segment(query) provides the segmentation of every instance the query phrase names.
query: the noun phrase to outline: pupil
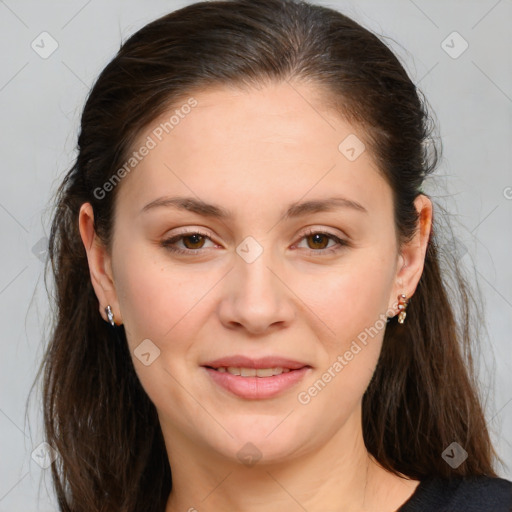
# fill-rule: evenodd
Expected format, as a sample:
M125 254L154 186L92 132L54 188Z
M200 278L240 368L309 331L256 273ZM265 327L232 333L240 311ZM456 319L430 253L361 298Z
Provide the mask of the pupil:
M190 235L185 238L189 240L189 241L192 240L191 243L193 245L200 243L200 238L202 238L202 235L198 234L193 234L195 235Z
M314 234L316 235L312 235L314 245L315 244L321 244L321 239L319 242L318 238L323 239L321 238L325 238L325 235L321 234Z

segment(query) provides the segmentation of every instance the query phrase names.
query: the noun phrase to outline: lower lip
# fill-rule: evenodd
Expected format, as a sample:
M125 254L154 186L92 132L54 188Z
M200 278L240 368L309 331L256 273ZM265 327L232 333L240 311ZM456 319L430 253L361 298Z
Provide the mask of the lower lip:
M234 394L245 399L264 399L273 397L289 389L303 379L310 367L306 367L296 370L290 370L289 372L269 377L244 377L231 374L227 372L220 372L210 368L204 367L214 382Z

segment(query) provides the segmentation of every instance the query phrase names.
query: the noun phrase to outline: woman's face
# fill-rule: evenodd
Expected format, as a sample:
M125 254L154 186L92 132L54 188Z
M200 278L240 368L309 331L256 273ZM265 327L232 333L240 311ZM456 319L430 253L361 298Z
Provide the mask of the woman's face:
M166 125L175 109L148 126L133 149L149 148L118 186L112 252L107 257L107 275L111 268L113 288L104 298L124 324L137 375L157 410L166 439L179 439L205 452L231 458L262 457L262 461L277 461L307 453L336 435L353 435L360 427L360 404L378 360L386 319L396 313L397 295L404 290L410 297L420 276L402 269L403 259L396 245L391 189L378 172L369 152L362 145L363 133L322 108L315 91L308 86L285 83L247 92L218 88L195 94L192 108L176 106L179 115Z

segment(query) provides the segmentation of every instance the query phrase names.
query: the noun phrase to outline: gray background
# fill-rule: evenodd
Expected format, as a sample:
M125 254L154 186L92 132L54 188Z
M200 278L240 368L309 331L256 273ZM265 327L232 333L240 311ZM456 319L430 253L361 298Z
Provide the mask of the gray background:
M0 367L0 512L57 510L51 497L50 472L36 463L42 433L39 394L32 395L28 417L24 416L26 401L43 349L43 339L48 330L49 309L42 276L44 253L40 252L48 232L49 220L48 201L66 170L73 163L79 117L87 93L97 75L118 50L120 42L151 20L192 2L168 1L74 0L70 1L0 0L0 86L1 138L0 223L2 246L0 254L0 324L2 329ZM435 112L444 146L444 158L427 191L450 211L457 240L450 242L460 264L468 268L474 284L480 287L486 310L487 335L482 339L480 365L483 392L487 394L486 408L493 439L506 465L498 469L501 475L512 480L512 360L510 346L512 326L512 233L511 113L512 109L511 40L512 0L448 1L406 0L351 2L345 1L317 2L340 10L383 36L402 59L414 81L422 88ZM57 43L59 48L45 60L31 47L33 41L48 52L52 40L39 35L46 30ZM467 41L468 48L458 56Z

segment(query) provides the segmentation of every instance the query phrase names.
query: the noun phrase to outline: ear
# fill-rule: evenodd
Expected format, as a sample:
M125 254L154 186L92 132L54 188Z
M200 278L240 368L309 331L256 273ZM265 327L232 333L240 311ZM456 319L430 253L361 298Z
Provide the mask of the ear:
M414 203L419 215L418 224L413 239L402 246L398 259L398 263L395 284L393 288L393 296L390 297L391 303L390 309L399 312L396 306L398 299L398 295L404 293L409 300L414 294L424 268L425 257L431 232L433 211L431 200L422 193L416 197Z
M83 203L80 209L79 216L79 227L80 233L87 255L90 274L92 284L99 302L99 311L104 320L108 321L105 309L107 305L110 305L114 314L115 322L118 326L122 323L112 271L111 256L96 234L94 227L94 215L92 207L90 203Z

